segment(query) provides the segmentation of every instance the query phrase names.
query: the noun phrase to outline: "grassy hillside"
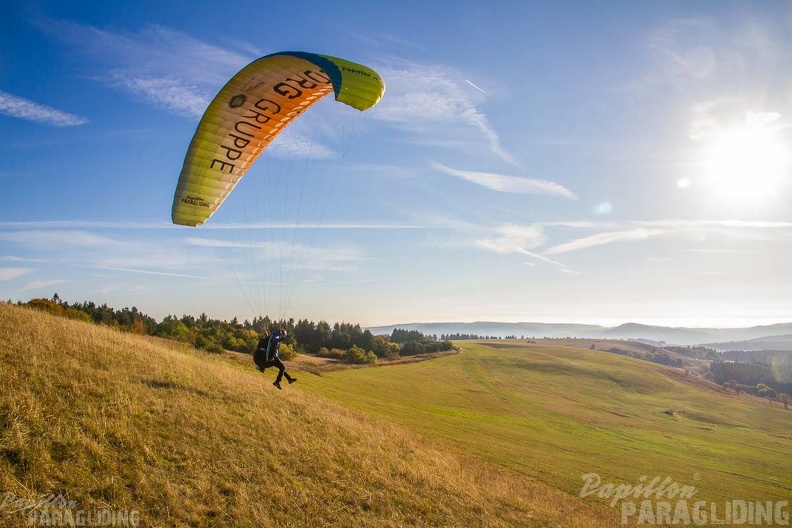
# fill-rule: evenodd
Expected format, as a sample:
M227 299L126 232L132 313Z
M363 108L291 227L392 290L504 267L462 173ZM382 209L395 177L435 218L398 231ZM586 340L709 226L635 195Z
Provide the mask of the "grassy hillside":
M527 399L492 383L486 370L489 363L516 381L523 369L511 370L512 355L494 349L478 348L484 364L471 363L474 353L417 364L342 372L324 377L305 375L299 384L277 391L271 384L273 375L256 373L250 364L197 352L170 342L130 335L80 322L66 320L0 303L0 492L5 503L0 510L0 526L27 526L26 513L6 500L27 501L54 495L73 502L81 510L137 511L141 526L593 526L613 526L618 522L614 510L585 503L527 476L532 473L545 480L551 457L518 460L529 452L523 447L506 457L505 450L524 437L510 438L512 431L526 429ZM377 411L433 436L387 422L310 392L323 393L364 406L385 406ZM484 458L465 452L487 436L500 440L484 450ZM466 401L481 397L488 407L466 407ZM427 422L437 420L437 431ZM462 449L451 448L446 438Z
M759 399L729 395L719 387L675 369L615 354L549 342L535 343L494 341L463 344L464 353L412 365L333 372L311 380L303 387L306 391L331 397L346 405L387 418L527 476L577 496L586 473L599 473L603 483L636 484L640 477L670 476L677 484L697 487L697 499L709 501L750 500L788 500L792 492L792 413ZM593 496L588 499L600 505L609 501Z

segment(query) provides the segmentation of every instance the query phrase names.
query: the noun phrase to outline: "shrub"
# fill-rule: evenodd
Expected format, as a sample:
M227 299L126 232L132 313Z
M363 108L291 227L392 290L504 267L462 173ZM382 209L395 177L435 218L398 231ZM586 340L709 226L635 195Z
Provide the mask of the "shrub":
M761 383L756 386L756 390L759 396L764 397L768 397L775 398L777 395L776 391L764 384Z
M279 356L283 361L287 361L293 359L297 354L295 350L289 345L285 343L281 343L279 349Z
M329 349L325 347L321 347L318 352L318 356L321 357L332 359L340 360L344 353L344 351L339 349Z
M225 352L225 350L220 344L212 342L205 349L208 353L219 354L221 354Z
M357 346L353 346L345 352L344 352L340 360L345 363L358 364L371 364L376 363L377 358L373 352L364 350Z

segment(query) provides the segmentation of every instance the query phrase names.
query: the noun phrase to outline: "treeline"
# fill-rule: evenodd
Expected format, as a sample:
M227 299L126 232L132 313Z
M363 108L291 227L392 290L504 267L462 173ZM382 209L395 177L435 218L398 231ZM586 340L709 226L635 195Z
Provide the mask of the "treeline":
M482 340L497 340L502 338L498 336L491 336L487 335L483 336L480 336L476 334L469 334L455 333L453 334L441 334L440 340ZM509 336L504 339L515 339L517 336Z
M684 368L684 361L680 358L671 356L671 355L655 347L653 351L639 352L630 350L626 350L616 347L613 347L602 350L609 352L644 360L667 366ZM596 349L595 345L591 344L591 349Z
M663 348L681 355L695 359L718 361L722 360L722 357L713 349L700 346L674 346L664 345Z
M411 356L419 354L451 350L453 346L450 341L436 341L433 337L427 337L418 331L394 328L390 336L382 335L374 336L368 329L362 330L359 324L337 323L331 328L327 322L323 321L316 323L306 320L299 320L294 327L294 335L301 349L305 352L338 359L351 363L372 363L379 359L397 359L402 356Z
M736 363L714 362L710 365L711 380L721 385L730 384L731 388L762 396L785 393L792 394L792 365L773 365L761 363ZM760 384L773 390L773 394L760 394Z
M756 362L770 364L785 364L792 365L792 350L755 350L753 351L726 351L721 354L722 360L727 360L743 362Z
M210 318L204 313L197 317L168 315L160 322L142 312L136 307L117 310L104 304L98 305L92 302L71 303L61 300L56 293L51 299L35 299L18 305L45 311L55 315L112 327L121 331L170 339L190 344L199 349L214 353L220 353L227 350L251 354L261 335L268 335L276 326L285 329L288 336L281 348L281 354L286 360L294 353L302 353L320 355L351 363L374 363L379 358L395 359L399 357L432 352L451 350L453 346L450 341L439 342L416 331L395 329L391 335L374 336L368 329L363 330L359 324L336 323L332 326L324 320L317 323L308 320L275 322L267 316L241 322L234 318L230 321Z

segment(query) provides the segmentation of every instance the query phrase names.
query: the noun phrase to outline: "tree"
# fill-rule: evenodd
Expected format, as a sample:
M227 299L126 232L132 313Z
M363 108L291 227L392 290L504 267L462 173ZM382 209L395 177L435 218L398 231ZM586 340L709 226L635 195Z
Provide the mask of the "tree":
M420 331L416 330L409 330L403 329L395 328L392 332L390 340L392 342L401 344L412 341L421 341L425 339L425 337Z
M185 324L174 316L168 315L158 326L155 335L179 341L187 342L187 338L189 330Z

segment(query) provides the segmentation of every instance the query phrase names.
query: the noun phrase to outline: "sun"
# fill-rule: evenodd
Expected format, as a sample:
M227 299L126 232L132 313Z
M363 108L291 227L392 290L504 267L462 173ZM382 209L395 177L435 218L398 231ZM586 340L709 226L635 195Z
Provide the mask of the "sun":
M787 147L776 130L761 123L749 123L742 125L724 129L710 137L704 156L704 176L707 183L707 188L713 197L733 205L760 205L778 192L790 175L790 160Z

